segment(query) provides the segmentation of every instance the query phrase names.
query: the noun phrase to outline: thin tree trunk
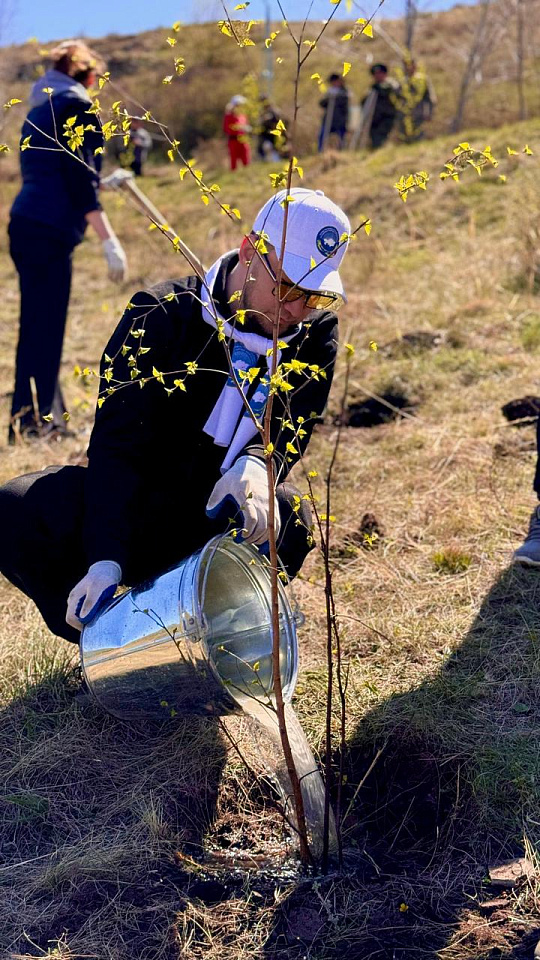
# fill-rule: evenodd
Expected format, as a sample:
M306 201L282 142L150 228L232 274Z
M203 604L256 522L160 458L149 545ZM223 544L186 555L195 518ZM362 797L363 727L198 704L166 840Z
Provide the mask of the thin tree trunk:
M329 95L328 102L324 119L324 124L321 142L321 152L324 152L326 149L332 126L335 107L335 98Z
M351 150L362 149L367 147L371 126L378 96L377 92L372 90L368 95L362 109L360 123L352 138L350 146Z
M416 0L406 0L405 5L405 47L407 52L412 52L413 41L418 11Z
M524 92L524 5L523 0L516 0L517 39L516 51L517 55L517 79L518 101L519 120L525 120L527 114Z
M462 127L465 108L469 93L470 84L476 70L481 64L484 58L487 44L485 42L488 23L488 16L490 9L490 0L482 0L480 13L466 65L461 81L456 112L450 126L450 132L458 132Z

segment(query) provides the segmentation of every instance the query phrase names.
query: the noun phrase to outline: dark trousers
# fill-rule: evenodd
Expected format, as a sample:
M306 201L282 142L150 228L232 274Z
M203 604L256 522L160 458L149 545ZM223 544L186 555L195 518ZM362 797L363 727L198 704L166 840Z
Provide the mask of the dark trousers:
M539 501L540 501L540 416L537 420L537 425L536 429L537 433L537 457L533 487Z
M78 643L81 634L65 622L68 594L88 570L88 562L85 554L83 533L86 468L78 466L50 467L43 471L16 478L0 488L0 571L18 588L34 601L51 631L69 641ZM285 482L277 487L281 524L278 548L279 558L289 577L295 576L312 546L310 532L312 519L308 503L302 499L299 512L293 509L298 492L292 484ZM180 543L178 561L184 557ZM195 549L203 548L206 538L202 541Z
M394 117L378 119L372 123L370 130L370 137L373 150L380 148L386 141L391 132L394 122Z
M318 151L319 153L323 151L332 134L333 134L337 137L338 145L338 149L341 150L344 148L345 139L347 132L346 127L332 127L331 131L326 131L324 119L320 129L318 140Z
M52 413L55 422L62 424L62 415L65 409L58 379L71 284L73 243L59 231L44 224L21 217L13 217L9 225L10 253L19 275L21 302L19 336L16 358L16 372L12 407L11 436L16 420L20 429L40 426L42 417ZM32 379L36 385L33 396Z

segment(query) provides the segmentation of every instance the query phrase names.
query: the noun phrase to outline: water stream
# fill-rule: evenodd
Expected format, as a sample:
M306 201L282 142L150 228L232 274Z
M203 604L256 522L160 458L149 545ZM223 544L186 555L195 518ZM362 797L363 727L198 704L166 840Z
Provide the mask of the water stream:
M209 658L220 680L253 723L253 735L257 742L259 762L280 791L287 819L297 828L293 791L283 754L273 694L272 645L268 601L269 580L266 567L258 563L242 569L242 577L236 576L229 556L216 553L212 558L205 581L204 610ZM321 859L323 848L324 800L324 784L306 736L290 702L294 689L297 670L297 646L295 618L282 591L280 591L280 670L282 678L288 736L302 791L310 849L315 862ZM337 853L337 839L334 817L330 816L329 853Z
M81 639L81 660L87 684L98 702L108 711L122 719L164 718L164 710L172 716L196 713L222 715L242 713L250 719L250 737L256 747L256 763L276 783L295 839L297 826L293 793L283 754L273 695L271 586L268 563L263 562L255 549L226 538L215 538L204 549L158 577L114 599L108 607L84 629ZM289 740L301 785L311 852L315 861L319 860L323 851L324 785L304 731L290 703L294 691L298 668L298 645L296 628L301 619L292 609L281 581L278 586L280 647L279 662ZM335 825L330 819L330 853L337 848Z
M307 827L309 847L314 860L320 861L323 851L324 800L325 796L325 789L323 781L304 731L291 705L287 703L285 709L287 731L295 765L300 781ZM283 753L276 712L259 701L252 699L242 702L243 711L258 724L254 731L259 747L259 759L268 775L279 789L287 819L296 827L297 825L293 792ZM330 809L329 851L332 856L338 853L337 837L334 817Z

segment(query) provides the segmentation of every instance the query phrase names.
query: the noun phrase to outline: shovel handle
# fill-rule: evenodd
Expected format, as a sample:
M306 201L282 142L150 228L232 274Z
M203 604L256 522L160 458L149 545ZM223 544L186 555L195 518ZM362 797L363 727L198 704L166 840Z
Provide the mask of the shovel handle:
M166 219L160 211L138 186L132 178L127 178L120 183L120 189L129 192L133 197L143 212L149 215L150 219L162 228L162 232L170 239L175 239L176 246L188 262L198 277L204 279L206 271L203 265L199 259L177 235L175 231L167 225Z

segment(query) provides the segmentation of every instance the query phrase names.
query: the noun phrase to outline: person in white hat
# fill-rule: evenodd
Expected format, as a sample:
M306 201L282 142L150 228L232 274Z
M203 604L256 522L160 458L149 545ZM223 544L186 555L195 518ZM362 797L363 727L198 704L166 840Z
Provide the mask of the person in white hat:
M51 630L76 643L82 625L92 619L120 583L132 585L161 572L204 545L213 536L234 526L238 537L263 549L268 538L269 502L265 453L259 431L244 406L240 386L259 423L264 417L272 365L272 336L278 325L280 360L290 387L274 394L271 425L276 470L275 497L279 557L290 577L295 575L312 545L309 506L285 478L307 447L314 425L325 409L333 374L337 345L337 310L345 298L339 271L351 230L346 214L320 191L293 189L287 204L283 190L266 202L239 248L220 256L204 276L168 281L134 295L104 351L96 417L88 451L88 466L56 467L12 481L0 489L0 520L5 534L0 542L0 570L36 603ZM286 205L289 210L282 271L279 262Z
M223 124L223 130L227 138L228 148L231 170L235 170L239 162L244 166L250 165L251 157L249 138L251 128L246 111L247 99L241 95L236 95L231 98L225 109Z

